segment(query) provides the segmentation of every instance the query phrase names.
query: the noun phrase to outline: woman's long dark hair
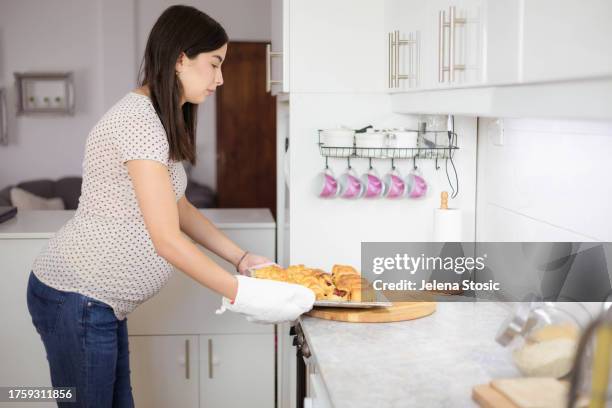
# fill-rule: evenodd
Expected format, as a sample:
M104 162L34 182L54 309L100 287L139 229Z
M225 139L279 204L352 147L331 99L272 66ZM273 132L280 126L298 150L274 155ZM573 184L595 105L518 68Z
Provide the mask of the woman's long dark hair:
M188 160L192 165L196 163L196 149L195 136L197 120L197 106L186 101L181 108L180 102L183 91L175 69L179 56L183 51L190 59L201 53L216 50L228 42L227 33L219 23L206 14L190 6L176 5L168 8L163 12L154 25L149 35L139 74L139 86L149 86L152 103L165 129L169 144L169 159L176 161Z

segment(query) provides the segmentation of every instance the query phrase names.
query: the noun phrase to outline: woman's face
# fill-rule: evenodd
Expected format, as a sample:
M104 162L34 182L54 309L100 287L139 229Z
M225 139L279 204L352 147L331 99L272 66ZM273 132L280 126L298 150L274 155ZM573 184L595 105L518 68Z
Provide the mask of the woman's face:
M227 50L227 43L215 51L197 54L194 58L190 59L183 53L176 65L176 70L184 92L182 99L182 103L187 102L194 104L200 104L210 95L215 91L216 87L223 84L223 78L221 70L221 66L225 58Z

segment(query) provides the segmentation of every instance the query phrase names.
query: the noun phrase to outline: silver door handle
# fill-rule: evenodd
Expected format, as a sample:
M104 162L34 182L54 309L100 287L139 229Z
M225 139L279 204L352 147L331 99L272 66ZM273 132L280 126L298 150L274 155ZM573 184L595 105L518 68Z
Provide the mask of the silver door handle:
M208 375L211 380L213 377L213 346L212 339L208 339Z
M271 52L271 44L266 44L266 92L271 92L271 88L273 84L282 84L282 80L271 80L271 59L274 57L282 57L282 52Z
M185 342L185 378L188 379L190 378L190 343L189 339L186 339Z
M1 124L0 131L0 145L8 145L8 115L6 99L6 89L0 89L0 126Z
M394 88L393 79L393 36L391 32L389 32L388 35L388 88Z
M445 15L446 14L444 10L439 10L438 27L438 75L439 73L438 79L439 83L444 82L444 46L445 42L444 39Z
M418 45L417 36L413 36L413 32L409 34L409 39L405 40L401 40L399 30L396 30L388 35L390 44L389 49L390 71L389 76L390 88L399 88L400 80L409 79L407 80L416 79L415 74L412 69L414 63L413 58L413 48L417 49ZM408 74L400 74L400 46L405 45L409 46L408 63Z
M449 81L454 83L455 75L454 76L455 70L464 70L465 66L463 65L455 65L455 43L456 25L465 25L467 19L461 18L456 18L456 6L450 6L449 13Z

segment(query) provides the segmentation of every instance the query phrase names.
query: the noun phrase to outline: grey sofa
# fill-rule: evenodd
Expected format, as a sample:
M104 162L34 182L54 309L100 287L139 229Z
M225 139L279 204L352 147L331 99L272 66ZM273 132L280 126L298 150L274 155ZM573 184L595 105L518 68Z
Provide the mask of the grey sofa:
M59 197L62 199L67 210L73 210L77 208L81 191L82 177L65 177L57 180L42 179L22 182L14 186L10 185L0 190L0 206L11 206L10 191L12 187L18 187L38 196L46 198ZM216 207L216 196L213 190L208 186L189 180L186 189L185 194L188 200L197 208L211 208Z

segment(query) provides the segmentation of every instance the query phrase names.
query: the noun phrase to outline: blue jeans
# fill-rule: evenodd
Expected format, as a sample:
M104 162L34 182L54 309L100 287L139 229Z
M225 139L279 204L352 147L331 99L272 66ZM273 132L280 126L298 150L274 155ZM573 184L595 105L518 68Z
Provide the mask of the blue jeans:
M102 302L78 293L57 290L41 282L32 272L29 277L27 293L27 304L34 325L44 344L50 369L51 380L53 387L76 387L76 403L58 403L58 407L70 407L121 408L134 406L130 379L127 320L118 320L110 306Z

